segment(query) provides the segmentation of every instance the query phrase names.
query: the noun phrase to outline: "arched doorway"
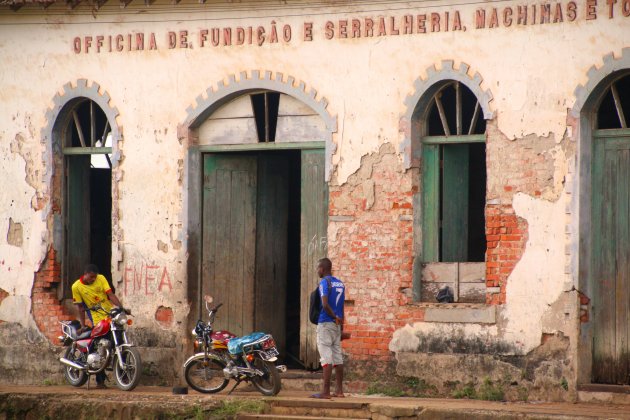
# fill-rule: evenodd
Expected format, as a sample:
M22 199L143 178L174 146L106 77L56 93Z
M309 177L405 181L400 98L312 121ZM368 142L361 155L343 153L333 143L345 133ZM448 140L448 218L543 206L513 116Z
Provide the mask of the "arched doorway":
M93 263L97 265L100 271L111 283L112 227L112 148L113 136L111 124L105 112L98 103L88 97L78 96L71 99L62 106L54 123L53 138L55 149L56 177L60 178L61 226L63 297L70 297L70 285L82 274L86 264Z
M319 282L315 271L317 260L326 256L328 216L327 155L336 123L325 110L325 99L316 99L315 91L306 92L303 84L296 87L291 76L286 83L279 73L274 79L269 72L262 79L257 71L250 78L242 74L241 79L208 91L208 99L199 98L197 108L189 111L190 169L191 198L199 197L199 203L190 206L189 253L198 261L198 267L189 267L189 293L193 302L208 292L225 305L217 316L216 326L240 334L261 330L273 333L285 363L294 367L316 367L318 362L315 329L308 321L308 296Z
M592 383L625 385L630 384L630 130L627 119L630 115L630 75L626 72L619 72L607 78L593 95L591 112L589 116L592 132L591 157L590 250L590 269L588 275L592 298L593 321L592 332Z

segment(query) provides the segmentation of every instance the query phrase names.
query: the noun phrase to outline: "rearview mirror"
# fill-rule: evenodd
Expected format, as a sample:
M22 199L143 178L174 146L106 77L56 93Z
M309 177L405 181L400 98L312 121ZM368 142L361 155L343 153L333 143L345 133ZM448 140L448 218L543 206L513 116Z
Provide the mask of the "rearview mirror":
M210 295L204 295L204 301L209 304L213 302L213 297Z

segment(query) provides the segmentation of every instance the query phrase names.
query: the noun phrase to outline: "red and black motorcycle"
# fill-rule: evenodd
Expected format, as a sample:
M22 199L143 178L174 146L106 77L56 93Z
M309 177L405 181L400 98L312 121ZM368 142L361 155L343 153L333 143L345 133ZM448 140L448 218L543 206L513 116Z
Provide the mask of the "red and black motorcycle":
M91 376L107 370L113 370L117 387L125 391L130 391L138 385L141 373L141 359L138 351L128 340L125 330L127 326L132 324L132 320L127 317L127 312L120 308L114 308L110 311L106 311L100 304L88 309L93 312L99 311L108 315L106 319L102 320L93 328L84 332L80 332L80 323L76 321L61 321L63 335L58 338L67 348L64 352L64 356L59 359L64 366L64 375L66 379L72 386L81 387Z

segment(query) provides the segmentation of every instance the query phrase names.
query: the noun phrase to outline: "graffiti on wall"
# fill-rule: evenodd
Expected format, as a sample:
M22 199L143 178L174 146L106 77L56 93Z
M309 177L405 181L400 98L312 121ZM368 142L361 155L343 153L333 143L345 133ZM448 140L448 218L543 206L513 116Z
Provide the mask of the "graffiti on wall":
M173 289L168 267L160 265L152 265L145 262L138 264L126 264L123 277L124 286L123 291L124 295L142 294L149 296L159 293L170 293Z

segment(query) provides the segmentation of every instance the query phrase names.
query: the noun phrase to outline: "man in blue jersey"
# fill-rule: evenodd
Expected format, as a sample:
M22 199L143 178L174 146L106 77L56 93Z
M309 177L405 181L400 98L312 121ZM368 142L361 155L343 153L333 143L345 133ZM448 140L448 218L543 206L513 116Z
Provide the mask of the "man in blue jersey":
M323 371L323 383L321 393L312 395L313 398L329 399L333 397L343 398L343 361L341 347L341 339L344 315L345 286L342 281L332 276L332 261L326 257L318 260L317 273L320 278L319 291L322 305L317 326L317 344ZM335 393L330 394L331 380L333 367L335 371L336 381Z

